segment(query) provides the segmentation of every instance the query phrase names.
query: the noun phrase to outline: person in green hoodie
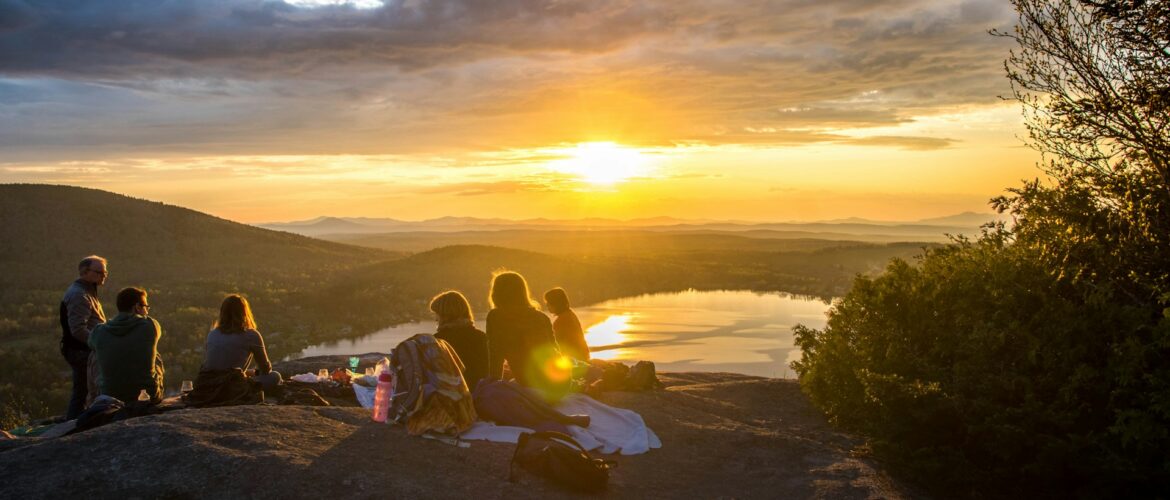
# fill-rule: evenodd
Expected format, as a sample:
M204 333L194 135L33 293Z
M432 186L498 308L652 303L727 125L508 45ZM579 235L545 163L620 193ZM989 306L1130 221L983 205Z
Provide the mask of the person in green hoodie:
M94 328L88 339L88 344L96 356L99 369L98 384L101 394L116 398L124 402L136 401L141 390L145 390L153 403L158 403L164 396L163 371L162 362L157 350L157 345L162 333L162 328L156 320L148 316L150 308L145 290L137 288L125 288L118 293L116 300L118 315Z

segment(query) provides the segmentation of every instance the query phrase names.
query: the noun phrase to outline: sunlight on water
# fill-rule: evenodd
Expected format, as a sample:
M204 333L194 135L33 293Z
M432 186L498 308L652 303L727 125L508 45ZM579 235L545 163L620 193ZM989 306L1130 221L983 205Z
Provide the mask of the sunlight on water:
M591 354L594 358L632 363L641 360L654 361L659 371L732 372L771 377L794 377L788 363L800 359L801 353L793 344L792 326L799 323L814 328L824 328L828 304L816 299L771 293L759 293L748 291L691 291L646 295L613 300L591 306L575 308L582 324L586 326L586 340L593 350ZM391 327L361 338L313 346L302 352L301 356L389 352L397 343L415 333L434 331L434 322L421 322Z
M661 371L724 371L771 377L794 377L788 363L800 359L800 351L793 344L792 327L798 323L814 328L823 328L826 321L825 313L829 305L819 300L773 293L769 294L746 291L691 291L648 295L614 300L576 310L583 324L593 324L585 338L591 347L611 347L591 354L597 358L631 363L641 360L652 360ZM593 328L599 328L597 337L591 337Z
M585 334L587 344L594 348L609 346L619 346L625 343L627 338L625 333L630 327L630 322L634 315L628 314L620 314L607 317L602 321L587 328ZM609 348L591 352L592 357L608 360L616 359L624 354L624 349L618 348Z

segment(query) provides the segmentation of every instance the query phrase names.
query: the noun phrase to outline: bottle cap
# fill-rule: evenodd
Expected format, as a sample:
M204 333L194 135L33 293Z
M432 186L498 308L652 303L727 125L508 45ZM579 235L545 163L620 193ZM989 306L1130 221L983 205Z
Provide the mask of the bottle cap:
M389 372L383 371L378 377L378 381L381 382L392 382L393 380L392 376Z

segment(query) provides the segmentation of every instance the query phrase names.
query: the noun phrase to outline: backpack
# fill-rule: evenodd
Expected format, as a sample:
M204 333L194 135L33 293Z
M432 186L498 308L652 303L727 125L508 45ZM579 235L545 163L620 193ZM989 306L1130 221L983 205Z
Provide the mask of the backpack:
M520 434L509 468L509 482L517 482L519 478L516 466L546 478L562 486L581 492L596 493L606 489L609 476L609 469L616 465L615 461L594 458L576 441L570 436L554 431L543 431Z
M656 376L656 368L653 362L649 361L638 361L629 372L625 382L626 390L631 391L641 391L662 389L663 385Z
M477 419L472 398L462 374L464 366L458 355L450 344L429 334L417 334L401 342L392 352L390 366L395 376L394 393L389 412L389 418L394 422L405 422L409 434L416 435L428 432L456 435L468 429Z

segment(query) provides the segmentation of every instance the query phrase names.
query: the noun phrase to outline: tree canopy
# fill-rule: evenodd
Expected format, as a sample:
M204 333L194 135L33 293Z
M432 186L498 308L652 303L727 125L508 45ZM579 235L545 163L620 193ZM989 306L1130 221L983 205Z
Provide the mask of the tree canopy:
M927 251L917 267L896 259L880 277L857 279L851 291L833 307L825 330L796 329L804 359L793 364L806 393L837 422L868 434L874 451L923 484L954 497L956 491L1021 496L1160 496L1170 489L1170 323L1170 186L1167 169L1170 152L1170 8L1163 1L1012 0L1020 16L1014 32L997 34L1018 42L1004 65L1016 99L1022 106L1029 134L1028 144L1041 152L1044 177L1030 181L991 201L996 208L1013 216L1014 224L988 226L981 238Z

